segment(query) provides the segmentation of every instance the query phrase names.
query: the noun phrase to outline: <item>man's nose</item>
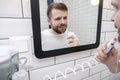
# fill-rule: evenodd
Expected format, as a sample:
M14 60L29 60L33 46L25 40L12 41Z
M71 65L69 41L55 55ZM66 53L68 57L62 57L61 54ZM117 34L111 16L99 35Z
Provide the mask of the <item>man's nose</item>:
M115 14L113 14L111 18L111 21L114 21L115 19Z
M61 23L63 24L67 21L65 19L61 19Z

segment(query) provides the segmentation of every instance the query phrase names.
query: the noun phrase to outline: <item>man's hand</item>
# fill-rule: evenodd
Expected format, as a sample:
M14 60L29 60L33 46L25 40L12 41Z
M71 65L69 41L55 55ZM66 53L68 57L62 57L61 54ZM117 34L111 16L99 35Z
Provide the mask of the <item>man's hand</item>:
M103 44L98 48L97 49L98 52L95 56L96 60L104 64L108 67L111 72L115 73L116 72L120 72L118 71L120 70L116 71L117 66L118 67L117 63L118 63L117 57L118 57L117 53L118 53L116 49L113 47L111 51L109 53L105 54L104 51L105 50L107 46L107 42L106 42Z
M79 40L77 39L72 35L67 38L68 42L68 45L71 47L78 46L79 44Z

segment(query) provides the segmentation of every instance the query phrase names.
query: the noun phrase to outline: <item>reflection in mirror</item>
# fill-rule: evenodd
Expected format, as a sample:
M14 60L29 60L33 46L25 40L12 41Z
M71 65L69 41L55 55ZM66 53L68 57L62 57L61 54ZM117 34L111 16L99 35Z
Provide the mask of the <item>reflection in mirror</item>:
M74 32L69 31L68 29L67 22L68 14L68 10L67 6L63 3L52 3L48 6L47 13L47 20L50 26L51 27L41 31L42 43L42 49L45 50L51 50L63 48L70 47L74 47L79 45L79 41L77 37L74 33Z
M103 1L101 0L53 0L31 0L32 15L33 27L33 31L34 45L35 53L36 57L41 58L46 57L59 55L68 53L72 52L85 50L95 48L99 45L100 29L101 25L102 7ZM63 3L67 6L68 10L69 11L64 10L64 11L59 10L59 11L53 14L53 12L51 13L50 18L46 16L48 5L53 2L59 2ZM77 44L73 46L71 46L67 43L70 43L68 39L69 35L74 35L74 37L77 42ZM56 25L54 24L59 24L59 29L63 30L66 27L68 27L60 34L57 33L52 30L53 25ZM62 25L62 21L65 24L67 25ZM48 32L51 33L50 36L49 35L48 37ZM59 16L59 13L63 13L61 14ZM51 36L52 36L52 40L50 37ZM54 21L55 19L56 21L56 22ZM65 27L64 28L60 28L63 27ZM57 34L57 38L56 35L56 33ZM53 40L54 37L55 40ZM56 17L57 15L57 19ZM47 29L47 33L46 32ZM46 36L47 35L47 38Z
M41 34L42 40L42 48L45 52L47 50L51 50L58 49L67 47L71 46L67 43L69 43L69 40L67 40L69 34L68 34L69 32L68 31L74 32L73 34L78 38L80 45L83 45L92 44L96 42L97 23L98 15L98 6L100 5L92 5L91 3L95 4L94 3L93 1L100 1L98 0L86 0L88 1L82 0L54 0L54 2L61 2L66 4L68 8L68 16L66 12L66 16L68 17L68 23L65 24L69 25L67 27L67 31L64 33L58 35L54 35L54 33L50 34L49 32L48 34L49 24L45 24L48 23L46 14L47 8L47 4L49 3L45 3L48 1L46 1L40 0L40 12L41 28L42 36ZM56 16L60 15L55 13L54 12L55 16ZM48 29L47 30L47 31L44 30ZM46 7L45 5L46 4ZM60 24L60 21L59 22Z

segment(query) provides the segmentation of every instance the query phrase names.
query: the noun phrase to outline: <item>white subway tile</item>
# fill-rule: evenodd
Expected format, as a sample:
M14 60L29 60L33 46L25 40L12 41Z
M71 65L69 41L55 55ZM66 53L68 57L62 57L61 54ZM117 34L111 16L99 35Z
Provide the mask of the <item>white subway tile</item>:
M21 0L0 0L0 17L22 17L22 11L21 4Z
M108 68L103 64L99 64L90 68L90 75L92 75L99 72L104 70Z
M29 36L11 36L13 37L9 37L10 43L12 45L16 47L17 49L18 47L19 52L27 52L31 50L32 49L28 47L31 47L30 43L31 45L30 39L31 41L31 37Z
M34 69L47 66L55 64L54 63L54 57L47 58L39 59L35 57L35 55L32 56L33 64L33 69Z
M96 49L92 49L91 54L93 57L97 52L97 47Z
M23 11L24 17L32 18L31 17L31 7L30 0L22 0L23 6Z
M120 80L120 73L111 73L110 76L110 80Z
M110 79L109 75L108 77L106 77L100 80L110 80Z
M105 40L105 32L102 32L100 38L100 43L103 43Z
M113 6L111 4L111 0L103 0L103 8L112 9L113 9Z
M0 38L0 45L9 45L9 39L4 39Z
M111 39L116 37L117 38L118 37L118 33L116 32L107 32L106 34L105 41L110 41Z
M88 51L84 51L72 53L64 55L58 56L56 56L56 63L60 63L72 60L81 58L90 56L90 50L86 50Z
M16 19L4 18L0 18L0 37L4 37L15 36L30 35L32 35L32 26L31 19Z
M101 73L101 77L102 79L110 75L110 71L108 70L103 71Z
M101 32L114 31L118 30L116 28L115 30L114 23L112 22L107 22L103 21L102 24Z
M102 16L102 20L106 20L107 18L107 14L108 10L104 9L103 8Z
M25 78L25 80L29 80L29 75L27 71L27 74Z
M44 68L34 70L30 71L30 80L42 80L45 75L50 75L51 77L55 77L54 76L57 71L60 71L64 73L66 68L69 67L73 68L74 64L73 60L72 62L69 62L65 63L52 66L51 66ZM60 76L60 75L59 74L59 76Z
M17 41L13 41L12 44L13 45L17 48L18 48L19 52L28 52L28 44L27 40L15 40Z
M103 20L111 21L111 18L113 14L115 11L116 10L107 9L103 9L102 21Z
M34 46L33 35L31 38L31 46L32 54L34 55L35 54L34 50Z
M100 80L100 73L93 75L85 79L82 80Z
M110 21L111 21L111 17L112 17L115 11L116 10L108 10L107 17L106 19Z

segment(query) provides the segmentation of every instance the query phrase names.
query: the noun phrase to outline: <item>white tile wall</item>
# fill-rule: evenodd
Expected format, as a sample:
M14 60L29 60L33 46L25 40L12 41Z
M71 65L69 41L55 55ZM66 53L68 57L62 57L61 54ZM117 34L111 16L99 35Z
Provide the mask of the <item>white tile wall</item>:
M31 18L31 7L30 0L22 0L23 10L23 14L25 18Z
M43 68L30 71L30 80L42 80L42 78L46 75L51 75L49 76L54 77L54 74L58 71L60 71L64 73L65 69L68 67L69 67L73 68L74 64L74 62L72 61L70 62L69 62L61 64L56 65Z
M105 37L106 33L104 31L102 34L101 32L100 43L103 43L105 40L106 35Z
M111 73L110 80L119 80L120 78L120 73L116 73L116 74Z
M106 20L107 19L107 15L108 11L107 9L104 9L102 13L102 20Z
M85 79L82 80L100 80L100 74L96 74L94 75L89 77Z
M0 38L0 45L8 45L9 43L9 38Z
M92 75L104 70L108 68L106 66L102 64L98 64L97 66L92 66L94 67L90 68L90 75Z
M104 78L110 75L110 71L109 70L105 70L101 72L101 78Z
M0 37L4 37L15 36L19 36L30 35L31 37L32 33L32 26L31 19L19 19L5 18L0 18Z
M32 56L33 60L33 66L34 68L38 68L42 67L49 66L54 64L54 57L47 58L41 59L37 59L34 55Z
M108 32L107 31L105 40L108 41L112 39L113 38L118 36L117 32Z
M92 49L91 54L91 56L93 56L97 53L97 49Z
M109 22L105 21L107 22L103 21L102 24L101 32L107 32L112 31L116 31L118 29L115 29L114 24L113 22Z
M1 0L0 3L0 17L22 17L22 13L21 0Z
M31 13L30 4L30 0L0 0L0 45L3 44L10 44L9 39L9 37L17 37L21 36L26 37L24 36L29 36L31 37L26 39L21 38L12 41L14 42L11 44L17 47L18 47L20 53L20 57L26 57L28 61L26 65L22 68L25 68L29 72L28 76L28 80L42 80L43 76L47 74L48 74L53 77L55 72L58 70L64 72L67 67L71 67L73 68L75 64L81 64L82 62L87 60L96 53L97 53L96 49L88 50L71 54L64 55L53 57L41 59L37 59L33 54L34 48L33 50L32 35L32 30ZM105 65L101 64L98 64L98 65L91 68L86 68L84 72L80 70L78 70L76 71L76 75L70 72L67 74L68 78L66 79L65 79L59 75L57 78L59 80L110 80L109 77L109 75L111 75ZM112 38L113 37L117 36L117 31L114 27L113 21L112 23L110 20L112 15L114 11L114 8L110 5L110 1L112 0L103 0L104 2L104 6L102 20L101 38L100 39L101 43ZM45 3L44 5L46 5Z
M9 37L10 43L12 45L18 48L19 52L28 52L29 51L28 46L28 40L30 40L30 36L26 36L22 37L24 36L21 36L17 37L19 36L15 36L13 37Z
M110 80L110 78L108 77L105 78L101 80Z
M103 0L103 8L112 9L113 9L113 6L111 4L111 0Z
M110 11L112 10L108 10L107 16L107 20L109 20L110 22L112 15L113 17L113 12L114 14L115 10Z
M84 51L71 54L64 55L58 56L56 56L56 63L66 62L67 61L71 61L77 59L86 57L90 56L90 50L86 50L88 51Z

